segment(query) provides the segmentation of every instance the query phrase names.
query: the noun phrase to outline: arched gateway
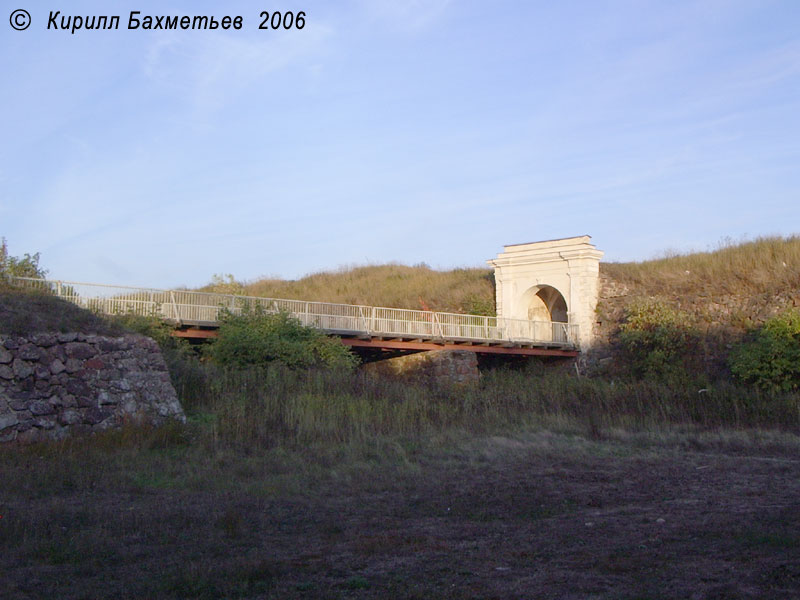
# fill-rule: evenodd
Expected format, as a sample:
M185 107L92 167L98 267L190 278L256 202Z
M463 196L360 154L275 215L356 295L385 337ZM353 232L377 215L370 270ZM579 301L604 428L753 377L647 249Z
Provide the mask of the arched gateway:
M604 253L590 243L589 235L569 238L506 246L496 259L486 261L495 268L497 317L570 323L579 325L579 344L585 349L591 344L593 324L599 289L599 262Z

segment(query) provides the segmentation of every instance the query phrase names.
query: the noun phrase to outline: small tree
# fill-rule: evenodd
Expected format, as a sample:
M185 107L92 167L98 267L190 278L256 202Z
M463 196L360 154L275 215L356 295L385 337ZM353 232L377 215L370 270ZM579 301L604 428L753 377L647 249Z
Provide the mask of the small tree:
M795 309L787 311L768 320L762 327L755 331L742 343L733 349L729 358L729 364L732 372L741 381L754 384L762 388L775 391L790 391L800 388L800 310Z
M5 238L0 238L0 275L22 277L45 278L47 271L39 267L40 254L36 253L32 255L26 253L22 258L14 257L9 255Z
M630 367L633 374L639 377L652 377L661 378L685 375L688 362L695 353L698 337L691 324L690 318L687 314L672 308L662 301L642 301L633 303L626 308L624 321L620 328L619 339L623 355Z
M211 281L208 286L209 291L222 294L239 295L244 294L244 288L243 284L237 281L232 274L214 274Z
M220 318L221 322L217 338L211 346L209 352L212 359L221 365L238 367L263 366L274 362L281 363L292 369L310 368L315 367L353 369L359 360L339 341L326 335L316 328L305 326L297 319L286 312L268 313L259 306L254 309L244 309L241 314L234 314L224 308Z

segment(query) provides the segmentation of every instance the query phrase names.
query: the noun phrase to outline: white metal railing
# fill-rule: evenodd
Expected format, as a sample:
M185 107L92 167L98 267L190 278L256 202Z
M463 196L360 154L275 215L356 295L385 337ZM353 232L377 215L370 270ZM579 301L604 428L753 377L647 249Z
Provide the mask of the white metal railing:
M258 306L269 312L285 311L297 318L301 323L339 334L469 341L483 343L500 342L525 343L578 347L578 324L527 320L416 310L231 295L183 290L167 290L18 277L8 277L10 282L19 286L48 292L84 308L103 314L133 314L158 317L178 323L213 325L219 321L219 313L224 307L233 312Z

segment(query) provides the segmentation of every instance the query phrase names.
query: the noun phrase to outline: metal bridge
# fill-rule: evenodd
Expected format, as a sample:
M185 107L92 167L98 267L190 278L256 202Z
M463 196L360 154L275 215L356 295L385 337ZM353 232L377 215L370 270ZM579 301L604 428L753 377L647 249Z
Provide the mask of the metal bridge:
M328 334L340 336L345 344L355 347L380 349L387 351L412 351L455 348L487 353L552 356L576 356L578 349L578 325L568 323L524 320L451 313L232 295L181 290L166 290L42 279L11 277L9 282L20 287L47 292L86 309L105 315L131 314L160 317L176 326L175 335L190 338L213 337L220 323L220 313L225 309L233 313L260 308L267 312L287 312L304 324L321 329Z

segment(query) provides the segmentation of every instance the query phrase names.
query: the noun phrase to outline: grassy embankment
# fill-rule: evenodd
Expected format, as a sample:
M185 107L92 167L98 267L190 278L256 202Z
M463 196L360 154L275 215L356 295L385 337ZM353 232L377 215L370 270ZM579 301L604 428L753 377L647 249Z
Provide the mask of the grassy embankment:
M727 295L769 300L800 288L800 236L783 237L764 237L750 242L724 244L715 251L690 253L641 262L623 263L601 263L601 273L616 281L630 286L633 292L643 295L656 296L686 297L689 302L701 303Z
M423 265L411 266L395 264L362 266L312 274L298 280L262 279L239 285L237 290L247 295L266 297L399 308L494 315L494 287L492 270L480 268L465 268L446 271L435 270ZM212 290L215 286L209 285L202 290Z
M688 253L654 260L623 263L600 263L601 276L629 287L629 297L661 297L678 301L701 312L714 300L726 297L739 297L744 306L768 308L775 300L800 289L800 236L766 237L749 242L722 245L716 251ZM494 314L494 288L492 271L487 268L469 268L439 271L423 266L383 265L339 269L335 271L312 274L295 281L275 279L262 279L240 285L247 295L421 309L420 299L433 310L460 312L483 312ZM735 314L730 318L743 326L760 318L758 314Z
M23 335L36 332L91 332L106 335L119 335L124 332L124 328L115 323L99 317L92 313L50 295L11 287L0 276L0 334Z

